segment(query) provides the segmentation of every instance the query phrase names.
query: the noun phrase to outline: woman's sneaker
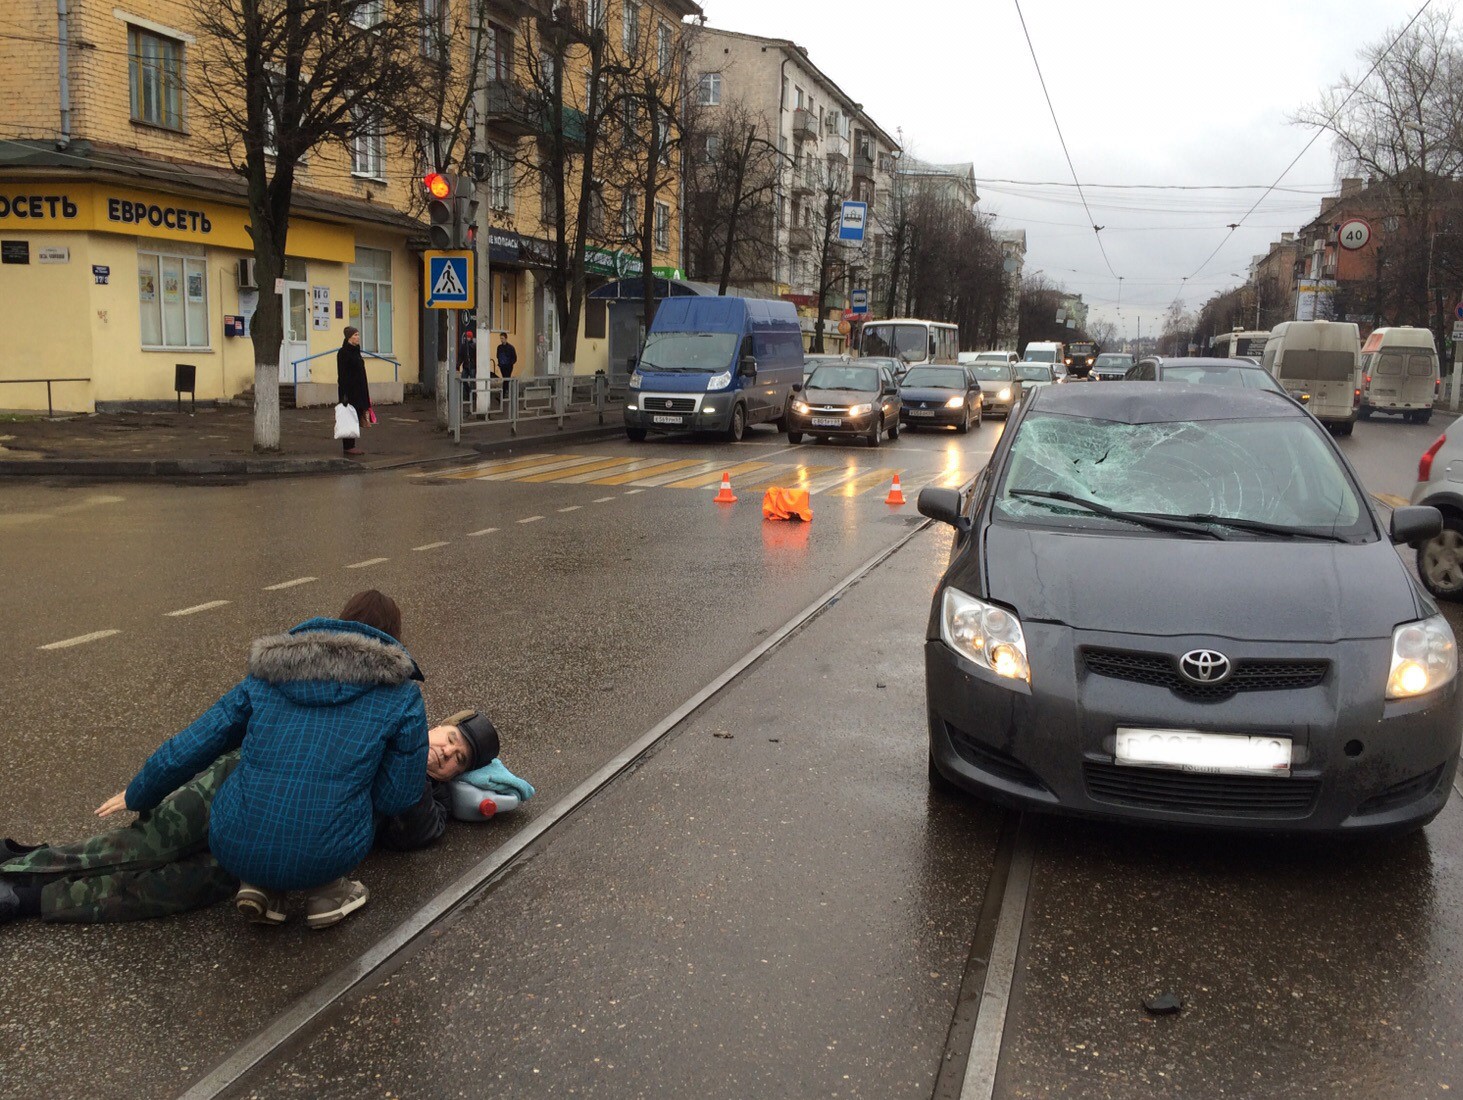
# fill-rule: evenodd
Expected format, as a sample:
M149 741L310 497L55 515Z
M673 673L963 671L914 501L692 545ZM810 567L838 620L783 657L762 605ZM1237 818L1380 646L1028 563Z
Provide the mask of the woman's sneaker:
M287 918L283 894L247 884L242 884L236 894L235 901L236 908L249 922L275 925L284 923Z
M307 893L306 919L308 927L315 929L328 927L337 923L364 905L369 898L369 891L362 883L343 877Z

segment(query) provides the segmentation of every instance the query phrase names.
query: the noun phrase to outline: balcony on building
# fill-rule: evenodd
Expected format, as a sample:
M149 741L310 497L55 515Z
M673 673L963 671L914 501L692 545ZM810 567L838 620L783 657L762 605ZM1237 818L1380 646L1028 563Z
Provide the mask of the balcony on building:
M795 141L817 141L819 136L816 118L811 111L804 108L796 108L793 113L793 136Z
M875 178L874 173L874 163L871 157L863 153L856 153L853 160L853 173L856 181L861 180L873 183Z
M815 246L815 233L813 228L809 226L793 226L789 234L789 249L794 252L803 252L812 251Z
M486 125L505 134L516 136L524 136L537 132L540 127L535 117L531 94L524 87L510 80L493 79L487 83L486 105L484 120Z

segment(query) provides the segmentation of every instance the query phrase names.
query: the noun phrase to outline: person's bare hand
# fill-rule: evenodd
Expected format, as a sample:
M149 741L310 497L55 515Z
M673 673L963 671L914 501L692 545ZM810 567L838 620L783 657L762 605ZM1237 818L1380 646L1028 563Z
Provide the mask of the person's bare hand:
M94 813L99 817L106 817L127 809L125 798L125 792L120 792L104 802Z

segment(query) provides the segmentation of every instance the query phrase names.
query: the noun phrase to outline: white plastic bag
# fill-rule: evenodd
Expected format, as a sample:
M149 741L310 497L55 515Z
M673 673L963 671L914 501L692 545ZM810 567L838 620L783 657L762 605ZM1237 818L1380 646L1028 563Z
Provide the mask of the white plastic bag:
M354 406L339 403L335 408L335 419L334 438L338 440L345 439L358 439L361 434L359 418Z

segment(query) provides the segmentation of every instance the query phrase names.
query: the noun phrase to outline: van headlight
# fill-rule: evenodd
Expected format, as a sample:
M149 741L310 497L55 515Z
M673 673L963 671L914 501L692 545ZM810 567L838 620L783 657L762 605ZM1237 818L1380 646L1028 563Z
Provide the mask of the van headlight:
M1002 677L1030 684L1030 674L1024 635L1020 622L1014 613L979 600L953 588L946 588L942 598L941 631L942 640L959 654Z
M635 390L641 389L644 379L640 371L637 369L631 373L628 385L630 389Z
M1454 635L1446 620L1440 615L1429 619L1405 624L1395 629L1392 640L1392 659L1386 695L1387 699L1408 699L1436 691L1453 681L1457 673L1457 655Z
M732 373L728 370L710 378L707 384L708 391L716 391L726 389L730 387L732 379Z

